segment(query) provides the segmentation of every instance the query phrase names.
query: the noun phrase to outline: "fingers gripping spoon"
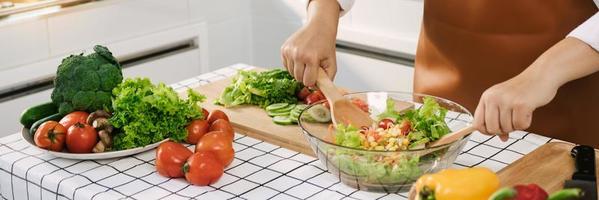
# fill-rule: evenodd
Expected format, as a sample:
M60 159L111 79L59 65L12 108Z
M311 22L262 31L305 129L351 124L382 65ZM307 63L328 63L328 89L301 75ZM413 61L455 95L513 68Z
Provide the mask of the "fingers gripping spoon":
M355 127L370 126L375 122L370 118L369 114L365 112L355 105L356 104L351 103L349 99L343 97L343 96L335 86L326 73L322 68L319 68L316 84L326 97L328 102L329 102L332 120L335 125L340 122L343 123L348 123Z

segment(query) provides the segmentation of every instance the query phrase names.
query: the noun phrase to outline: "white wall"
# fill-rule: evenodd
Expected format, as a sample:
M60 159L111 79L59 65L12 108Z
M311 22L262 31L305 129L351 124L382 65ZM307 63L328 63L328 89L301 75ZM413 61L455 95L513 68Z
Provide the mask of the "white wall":
M401 52L411 54L415 54L416 47L422 19L423 9L423 0L356 0L352 9L341 19L338 36L338 39Z

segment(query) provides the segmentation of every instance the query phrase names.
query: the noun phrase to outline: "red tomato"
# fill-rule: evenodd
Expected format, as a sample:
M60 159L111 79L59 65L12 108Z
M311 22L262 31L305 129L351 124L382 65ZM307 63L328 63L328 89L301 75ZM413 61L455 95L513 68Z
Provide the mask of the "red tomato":
M187 148L183 145L179 143L168 141L160 144L156 151L156 157L155 164L157 172L161 175L167 177L178 178L184 176L183 170L183 166L188 158L193 154L192 151Z
M352 104L353 103L357 106L362 110L363 110L363 111L368 113L369 111L368 104L362 100L357 98L352 98L354 99L351 99Z
M93 148L97 143L98 139L98 135L95 129L91 126L86 124L80 123L76 123L69 128L67 132L66 143L67 148L69 152L74 153L91 153Z
M205 108L202 108L203 118L204 120L208 119L209 113Z
M186 127L188 135L185 141L190 144L197 144L201 137L209 131L209 125L207 121L205 120L194 120Z
M229 122L222 119L218 119L211 124L209 131L211 132L216 131L221 131L225 133L223 134L231 139L231 141L232 141L234 137L234 130L230 123Z
M197 152L190 156L183 168L186 180L192 184L197 185L204 186L212 184L216 182L222 175L224 171L224 167L218 160L215 154L211 152Z
M306 97L306 103L310 105L315 103L321 100L322 100L326 99L324 95L321 91L317 90L318 91L315 91L311 94Z
M310 90L306 87L302 88L297 94L297 98L298 96L299 100L304 101L307 97L308 96L311 94Z
M89 115L88 113L81 111L77 111L70 113L63 117L59 122L62 125L68 130L71 126L77 123L85 124Z
M42 124L34 134L34 142L37 146L41 148L59 152L63 150L65 142L65 137L67 130L64 126L55 121L47 121Z
M218 119L223 119L227 121L229 121L229 119L228 117L223 111L219 110L213 110L208 116L208 123L211 124Z
M390 119L383 119L378 123L378 127L380 128L387 129L392 125L395 123Z
M195 151L196 153L206 151L213 152L224 167L228 166L232 161L234 157L234 151L232 145L232 141L221 133L214 132L210 132L203 136L196 146Z
M517 185L513 187L517 192L516 193L516 197L511 198L511 199L516 200L546 200L549 196L547 192L542 188L536 184L530 184L526 185Z
M403 120L400 125L401 134L404 135L408 135L411 130L411 122L408 120Z

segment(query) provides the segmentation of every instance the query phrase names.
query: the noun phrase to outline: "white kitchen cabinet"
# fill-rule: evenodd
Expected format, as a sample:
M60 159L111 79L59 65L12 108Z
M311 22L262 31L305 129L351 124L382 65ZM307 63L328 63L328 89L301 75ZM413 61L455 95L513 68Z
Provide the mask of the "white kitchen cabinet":
M96 44L106 44L141 36L151 33L186 24L189 22L188 0L172 0L168 1L158 0L127 0L129 1L108 2L94 2L82 5L82 9L58 14L48 18L48 36L50 43L50 51L52 56L62 55L68 53L73 53L92 46Z
M338 70L335 82L337 85L351 89L354 91L370 91L374 90L389 91L394 91L413 92L413 67L403 65L384 61L361 56L342 52L337 52L337 65Z
M129 66L123 70L124 77L149 77L154 84L161 82L167 84L171 84L196 76L200 74L199 59L199 49L189 50L175 54L154 60Z
M0 71L30 62L36 61L47 58L49 54L47 46L48 42L46 26L46 20L33 20L22 23L16 23L0 25Z
M22 126L19 122L20 115L25 109L30 107L36 105L51 101L50 96L52 89L48 89L39 92L0 103L0 111L2 111L2 115L0 115L0 127L2 127L0 134L0 138L17 132L21 130Z

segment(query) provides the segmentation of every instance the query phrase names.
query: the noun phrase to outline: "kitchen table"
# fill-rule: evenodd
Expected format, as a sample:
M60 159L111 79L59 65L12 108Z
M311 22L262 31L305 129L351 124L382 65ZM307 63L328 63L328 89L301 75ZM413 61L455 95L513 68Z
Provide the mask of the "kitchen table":
M328 173L316 158L236 133L234 142L235 158L222 177L216 184L204 187L190 185L183 179L172 179L163 177L157 174L154 166L155 154L153 150L130 156L116 159L79 161L54 157L34 148L21 138L20 132L0 139L0 182L1 198L6 199L161 199L324 199L406 199L406 193L391 194L366 192L354 189L341 183L338 178ZM507 142L502 142L496 137L485 136L478 133L473 134L470 140L455 162L454 168L484 166L497 171L540 146L556 140L535 134L519 131L512 134ZM175 90L179 91L205 84L234 75L237 70L247 70L254 67L244 64L238 64L195 77L172 85Z

